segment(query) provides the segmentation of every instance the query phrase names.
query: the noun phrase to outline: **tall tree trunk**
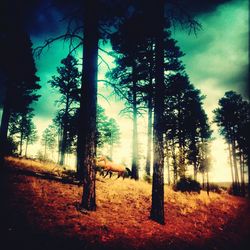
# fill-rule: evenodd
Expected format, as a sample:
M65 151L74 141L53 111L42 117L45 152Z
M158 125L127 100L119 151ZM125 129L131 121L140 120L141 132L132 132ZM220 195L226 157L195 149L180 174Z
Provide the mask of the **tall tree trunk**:
M233 138L232 145L232 151L233 161L235 176L235 182L236 194L239 194L240 192L239 178L238 169L237 163L236 152L236 147L235 143L236 143L234 139Z
M25 156L27 159L27 154L28 144L29 140L27 136L26 141L25 152Z
M67 144L67 140L68 126L68 119L69 113L68 115L69 105L69 97L67 96L65 108L65 111L63 125L63 133L62 138L60 151L61 151L60 157L60 161L59 163L62 167L65 163L65 156Z
M20 139L20 144L19 155L22 156L23 140L23 128L21 128Z
M135 70L135 66L132 67L133 75L133 85L132 89L133 115L133 126L132 151L132 178L136 180L140 179L139 178L138 169L138 139L137 120L137 92L136 87Z
M83 66L82 89L80 107L80 134L79 132L80 145L79 152L84 154L80 154L80 164L82 165L83 175L83 192L81 206L84 209L92 211L96 209L96 201L95 178L96 173L95 170L96 146L96 124L97 102L97 72L98 50L98 43L99 39L98 28L98 7L97 0L88 0L84 2L84 35L83 58Z
M210 189L209 180L209 172L207 167L206 171L207 179L207 183L206 187L208 196L209 196Z
M156 12L154 13L156 34L157 34L155 48L156 46L156 64L155 89L154 112L154 119L153 136L154 140L153 149L154 154L153 171L152 199L152 203L150 215L151 219L161 224L165 224L164 211L164 161L163 128L164 95L165 91L164 90L164 0L160 0L155 2L153 9Z
M198 172L196 159L194 162L194 180L197 181L197 174Z
M172 151L173 167L174 178L173 180L174 184L176 184L178 177L178 171L176 155L175 148L175 143L173 138L172 140L171 151Z
M8 86L7 85L7 89L4 102L2 117L1 123L0 134L0 168L1 170L4 164L5 148L6 150L7 138L8 130L10 115L11 114L10 107L10 102Z
M147 154L145 170L147 176L150 176L150 172L152 157L152 133L153 126L152 125L153 120L152 122L153 106L153 100L151 91L153 91L153 76L154 58L154 53L153 46L154 44L152 40L150 51L151 51L150 55L149 70L149 80L148 107L148 124L147 143Z
M240 166L241 182L241 193L244 198L245 194L246 189L245 191L245 185L244 170L244 163L243 154L241 150L240 150L239 154L240 162Z
M168 185L172 184L171 183L170 168L170 158L169 147L167 139L166 140L166 159L167 165L168 179Z
M234 188L235 184L235 180L233 168L232 158L232 154L230 144L229 142L228 145L229 159L230 164L232 179L232 185Z
M150 95L148 98L148 126L147 143L147 155L145 171L146 171L146 175L150 176L151 161L152 147L152 115L153 107L152 98Z

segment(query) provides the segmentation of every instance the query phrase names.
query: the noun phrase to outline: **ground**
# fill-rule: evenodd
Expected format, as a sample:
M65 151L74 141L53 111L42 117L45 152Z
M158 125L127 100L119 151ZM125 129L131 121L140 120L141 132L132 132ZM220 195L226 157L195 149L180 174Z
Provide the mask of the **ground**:
M84 213L79 210L79 202L81 201L82 187L76 183L64 183L58 178L54 179L42 174L53 171L57 177L64 177L61 169L52 165L12 158L7 158L5 171L1 173L1 212L1 249L36 249L41 250L72 249L76 250L80 249L87 250L104 249L159 250L167 249L171 250L200 249L250 249L250 203L248 199L222 194L210 193L209 197L203 190L200 194L190 194L175 192L169 187L165 186L165 225L161 225L149 219L151 200L151 185L145 182L113 177L104 179L98 175L96 183L97 211ZM32 176L32 171L37 174Z

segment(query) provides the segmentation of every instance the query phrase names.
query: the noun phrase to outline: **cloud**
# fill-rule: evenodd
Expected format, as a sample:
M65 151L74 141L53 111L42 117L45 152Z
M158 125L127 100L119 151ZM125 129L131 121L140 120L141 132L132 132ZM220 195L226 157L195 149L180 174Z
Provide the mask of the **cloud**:
M40 84L42 87L37 93L41 95L38 101L33 103L32 107L33 107L36 115L42 117L50 119L54 118L57 110L60 109L56 106L55 101L59 99L60 97L56 89L53 89L48 82L53 75L57 75L56 67L61 66L61 60L67 56L68 50L68 44L61 41L56 41L49 48L44 50L40 57L36 59L37 74L40 78ZM34 47L43 44L44 40L43 38L38 39L37 37L31 37L34 44Z
M248 53L246 53L248 49L248 12L247 1L234 1L219 6L213 13L207 13L199 16L199 20L203 26L203 30L198 33L197 37L193 36L189 36L183 32L177 31L174 32L174 36L177 40L181 48L186 54L183 59L188 74L193 84L204 91L202 92L210 99L218 98L218 93L223 94L219 97L222 97L227 90L234 90L245 96L247 94L243 92L247 89L248 63ZM207 103L212 106L212 101ZM211 106L206 108L211 108Z

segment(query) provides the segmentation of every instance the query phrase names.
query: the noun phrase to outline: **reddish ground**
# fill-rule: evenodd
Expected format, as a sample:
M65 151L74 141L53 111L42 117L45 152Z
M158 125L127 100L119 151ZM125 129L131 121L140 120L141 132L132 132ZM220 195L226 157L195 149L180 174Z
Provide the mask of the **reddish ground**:
M82 187L74 184L64 184L58 181L29 176L15 170L30 169L40 171L41 165L22 163L9 158L6 171L1 174L1 221L1 249L36 249L41 250L54 249L70 249L74 250L83 249L89 250L100 249L139 249L152 250L163 249L177 250L186 249L250 249L250 204L249 200L224 194L220 195L212 193L208 197L206 193L196 194L185 194L172 191L168 186L165 190L165 226L161 225L149 220L151 185L141 181L125 180L112 178L108 179L97 176L97 212L81 213L78 209L78 203L81 199Z

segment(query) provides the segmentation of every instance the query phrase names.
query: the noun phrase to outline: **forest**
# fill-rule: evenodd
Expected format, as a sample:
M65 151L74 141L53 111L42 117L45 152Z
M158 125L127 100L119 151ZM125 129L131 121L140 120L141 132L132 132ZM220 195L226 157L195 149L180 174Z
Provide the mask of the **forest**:
M192 40L199 38L199 32L208 33L212 31L202 20L209 19L211 14L224 10L226 14L226 6L238 6L238 1L204 1L204 5L194 0L181 1L105 0L45 0L11 1L3 0L0 9L0 58L0 156L1 232L9 249L14 249L18 244L20 249L184 249L248 249L250 230L250 188L249 143L250 104L247 89L248 70L235 72L246 68L237 65L229 48L222 61L232 60L232 69L220 68L218 76L208 76L220 79L226 75L228 83L215 86L205 78L198 85L193 75L202 76L204 66L191 64L198 57L179 45L189 48ZM221 157L222 166L216 165L214 143L220 137L226 157ZM223 184L213 181L213 175L216 171L228 176L231 181ZM46 127L41 129L39 110L46 112ZM189 34L180 44L174 30L179 30L177 34ZM211 50L205 43L192 50ZM206 96L213 88L217 96L212 100ZM216 72L217 64L212 62L210 72ZM62 45L57 53L53 52L53 46ZM46 56L49 60L43 61Z

